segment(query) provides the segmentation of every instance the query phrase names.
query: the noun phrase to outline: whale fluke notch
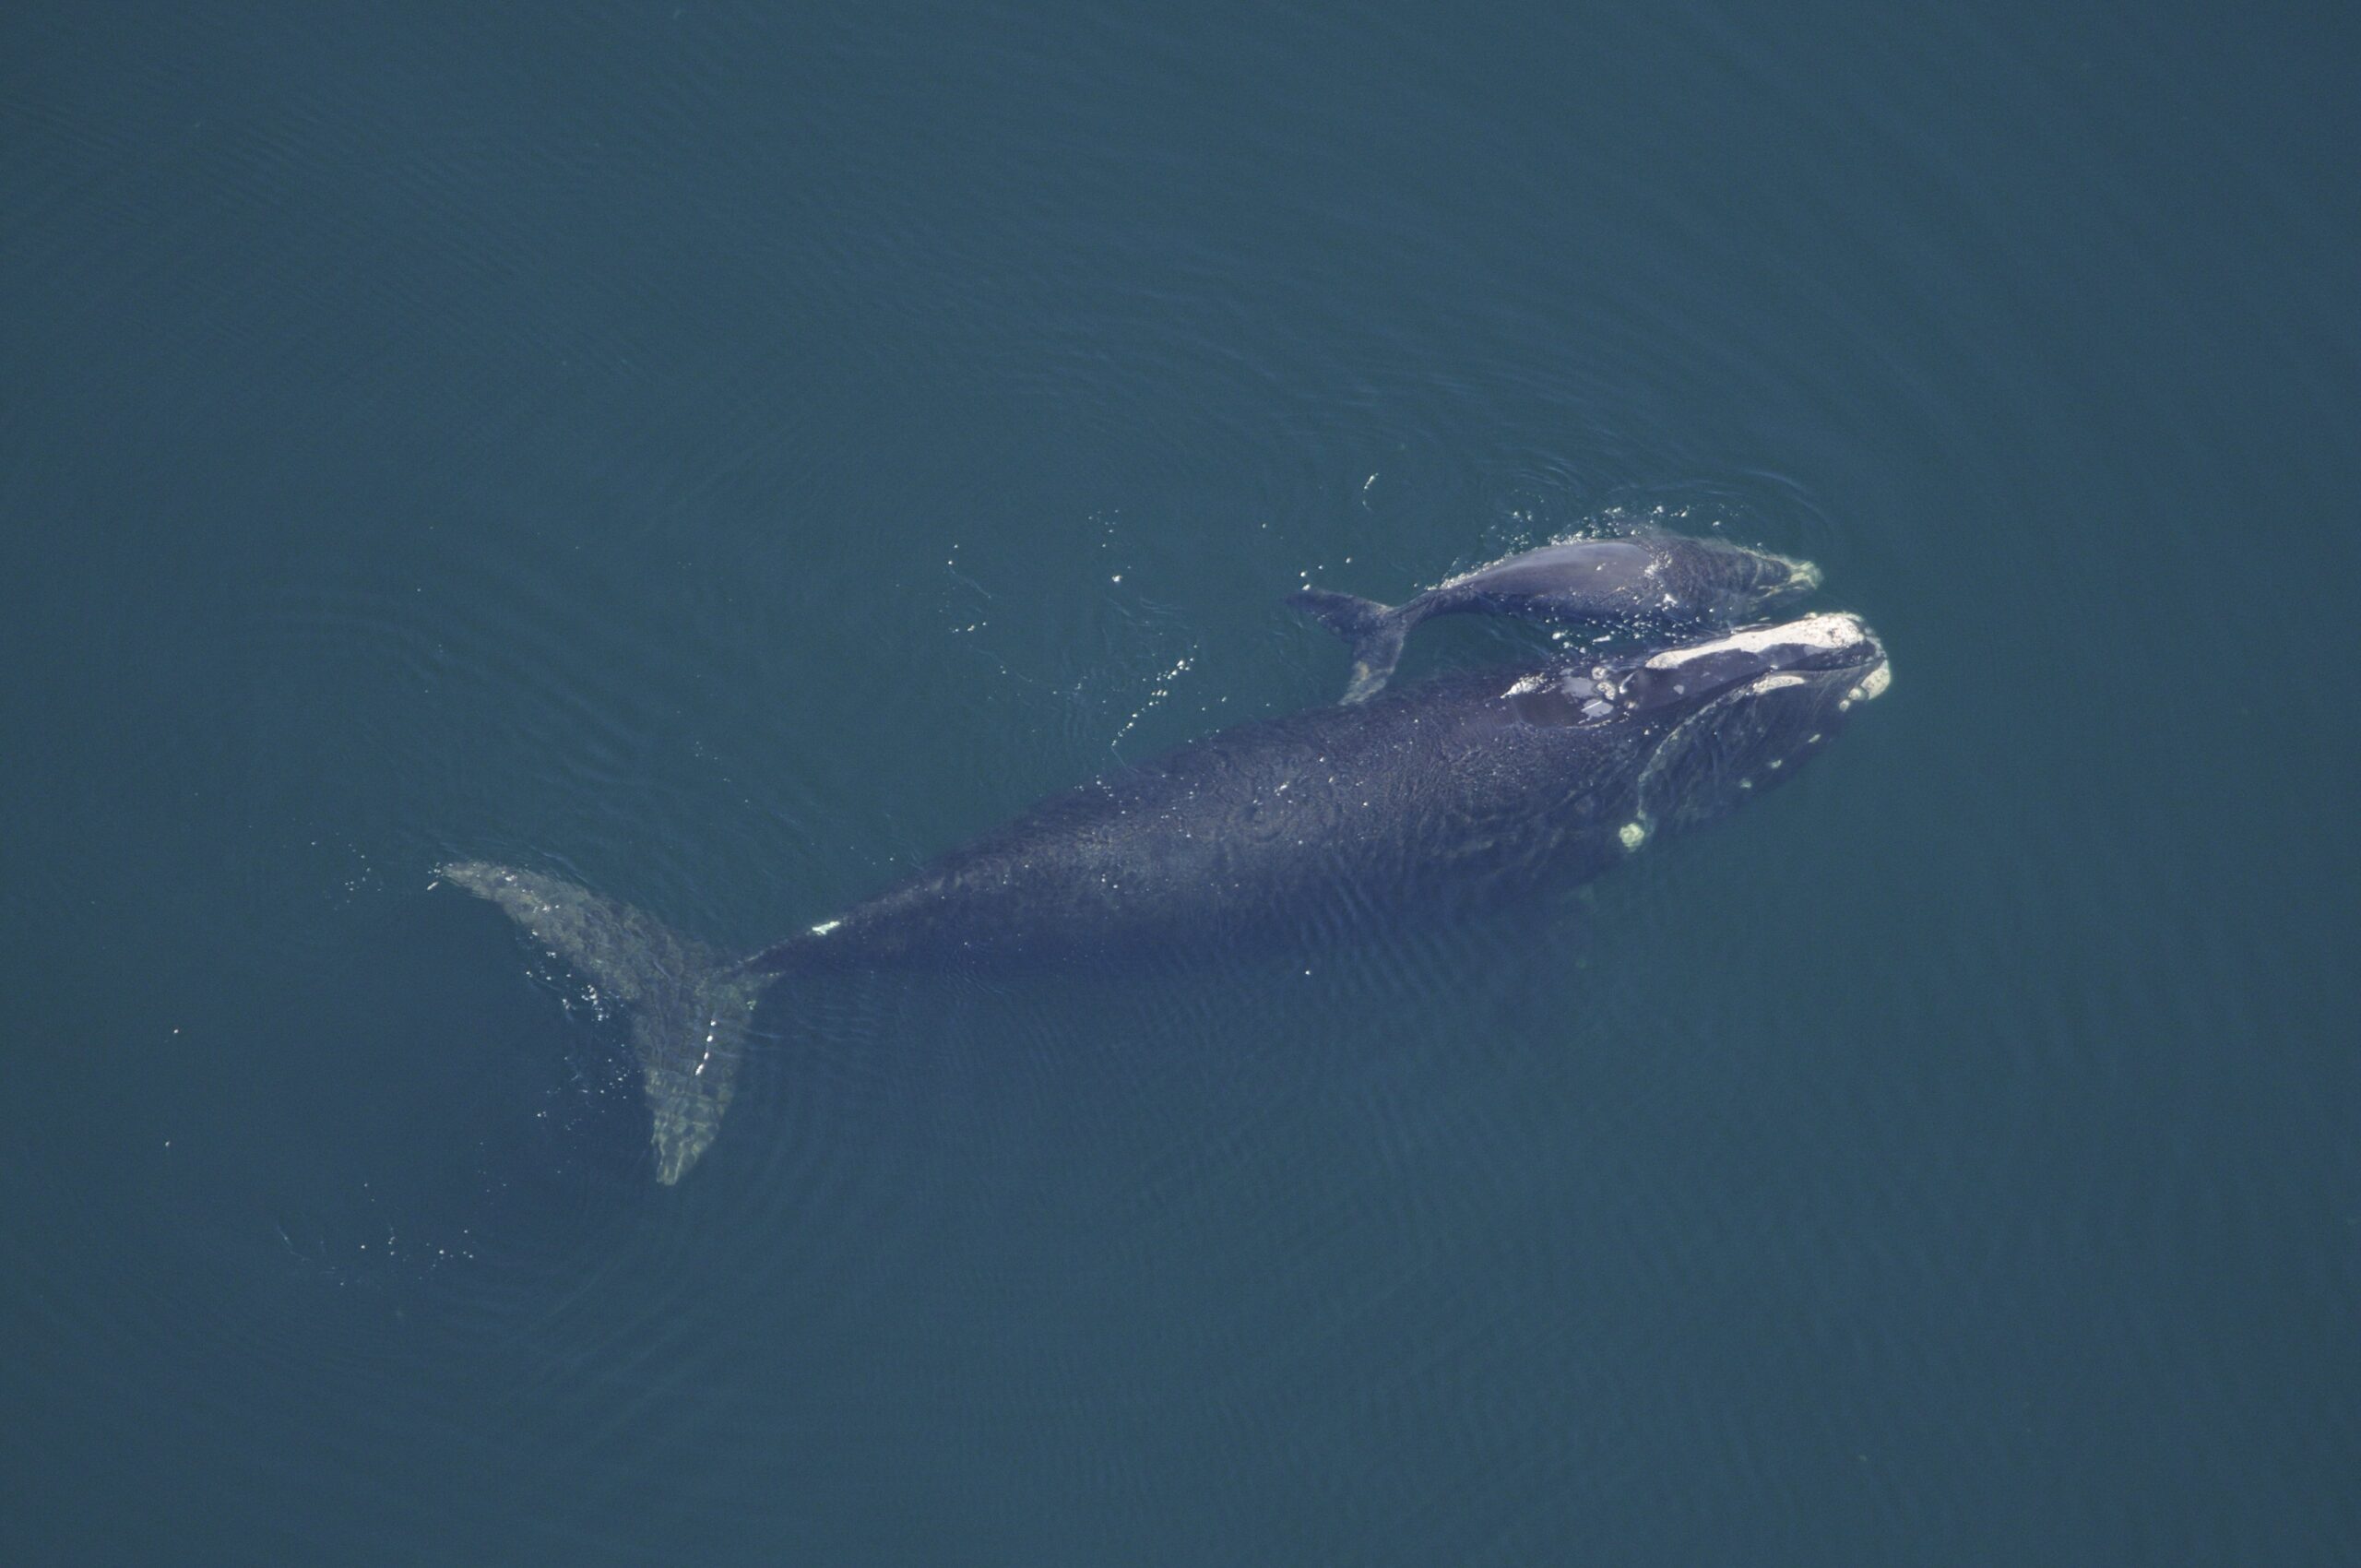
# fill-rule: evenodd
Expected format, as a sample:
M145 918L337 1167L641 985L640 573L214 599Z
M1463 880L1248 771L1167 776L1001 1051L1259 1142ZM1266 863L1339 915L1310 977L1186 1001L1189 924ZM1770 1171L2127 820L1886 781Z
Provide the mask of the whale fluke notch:
M442 866L439 875L502 908L538 944L555 955L626 1012L630 1044L639 1065L651 1116L657 1179L665 1185L677 1182L712 1144L731 1097L755 1003L774 976L754 974L702 944L680 935L636 909L547 874L478 861Z

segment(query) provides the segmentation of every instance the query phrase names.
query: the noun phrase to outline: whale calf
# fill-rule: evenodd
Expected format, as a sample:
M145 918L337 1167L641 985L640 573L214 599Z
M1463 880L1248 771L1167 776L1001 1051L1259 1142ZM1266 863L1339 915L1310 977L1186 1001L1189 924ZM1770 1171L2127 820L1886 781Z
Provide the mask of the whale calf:
M1317 588L1299 588L1287 600L1347 640L1355 661L1343 704L1362 703L1383 688L1398 661L1407 635L1418 624L1438 615L1478 612L1554 622L1605 622L1639 630L1662 631L1729 624L1819 587L1821 573L1811 564L1726 542L1651 529L1619 537L1554 544L1500 560L1437 585L1397 606Z
M1884 647L1858 617L1835 612L1620 656L1466 670L1409 685L1366 705L1325 706L1229 728L1051 797L868 899L750 956L733 959L625 905L542 873L472 861L440 867L442 876L493 902L623 1010L650 1108L657 1180L675 1183L711 1146L730 1100L757 999L836 971L955 967L1008 968L1193 950L1305 948L1398 911L1442 912L1585 882L1662 833L1706 822L1790 777L1891 679Z

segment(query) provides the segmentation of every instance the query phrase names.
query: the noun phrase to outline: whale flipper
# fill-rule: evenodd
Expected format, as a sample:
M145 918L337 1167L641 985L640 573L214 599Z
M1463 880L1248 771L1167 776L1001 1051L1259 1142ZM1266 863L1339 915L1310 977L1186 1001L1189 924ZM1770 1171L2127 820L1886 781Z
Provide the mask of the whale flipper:
M774 975L757 974L665 926L643 912L553 876L472 861L439 867L439 875L501 907L538 943L556 955L627 1013L630 1043L640 1068L651 1116L658 1181L676 1183L712 1144L731 1095L755 1004Z
M1350 644L1354 662L1349 683L1339 703L1348 705L1364 702L1383 688L1398 662L1408 632L1418 617L1404 613L1402 609L1346 593L1307 587L1290 594L1287 600Z

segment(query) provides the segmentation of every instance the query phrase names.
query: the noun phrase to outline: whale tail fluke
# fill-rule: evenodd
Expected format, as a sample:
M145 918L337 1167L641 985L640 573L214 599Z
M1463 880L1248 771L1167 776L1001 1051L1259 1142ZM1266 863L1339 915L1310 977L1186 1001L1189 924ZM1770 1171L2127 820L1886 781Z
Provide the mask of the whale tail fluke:
M471 861L439 867L440 876L497 905L516 921L531 940L556 955L595 989L600 1001L623 1009L650 1110L657 1179L665 1185L678 1182L711 1145L730 1099L756 1001L775 976L753 974L701 944L677 934L644 912L551 875Z
M1362 703L1383 688L1398 662L1411 622L1395 608L1347 593L1307 587L1288 595L1288 602L1350 644L1354 662L1349 683L1340 702L1347 705Z

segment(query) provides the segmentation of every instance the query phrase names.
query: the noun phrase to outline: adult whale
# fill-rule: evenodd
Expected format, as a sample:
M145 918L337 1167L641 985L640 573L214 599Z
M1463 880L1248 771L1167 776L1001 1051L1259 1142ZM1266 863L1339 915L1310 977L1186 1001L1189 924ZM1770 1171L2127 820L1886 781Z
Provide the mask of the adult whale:
M1822 575L1813 564L1711 539L1645 527L1619 537L1562 542L1510 556L1446 580L1395 606L1327 589L1305 586L1287 600L1349 643L1354 662L1343 704L1364 702L1384 687L1400 658L1408 633L1425 620L1451 613L1479 612L1552 622L1589 622L1652 634L1732 625L1817 588Z
M1787 778L1890 680L1883 647L1856 616L1823 614L1581 665L1484 668L1415 683L1370 705L1319 707L1228 729L1050 798L867 900L749 957L732 960L628 907L544 873L474 861L444 866L442 876L494 902L624 1010L652 1115L658 1181L676 1182L711 1145L730 1099L755 1002L771 984L848 969L1038 964L1145 951L1311 944L1384 912L1495 900L1596 877L1660 831L1693 826Z

